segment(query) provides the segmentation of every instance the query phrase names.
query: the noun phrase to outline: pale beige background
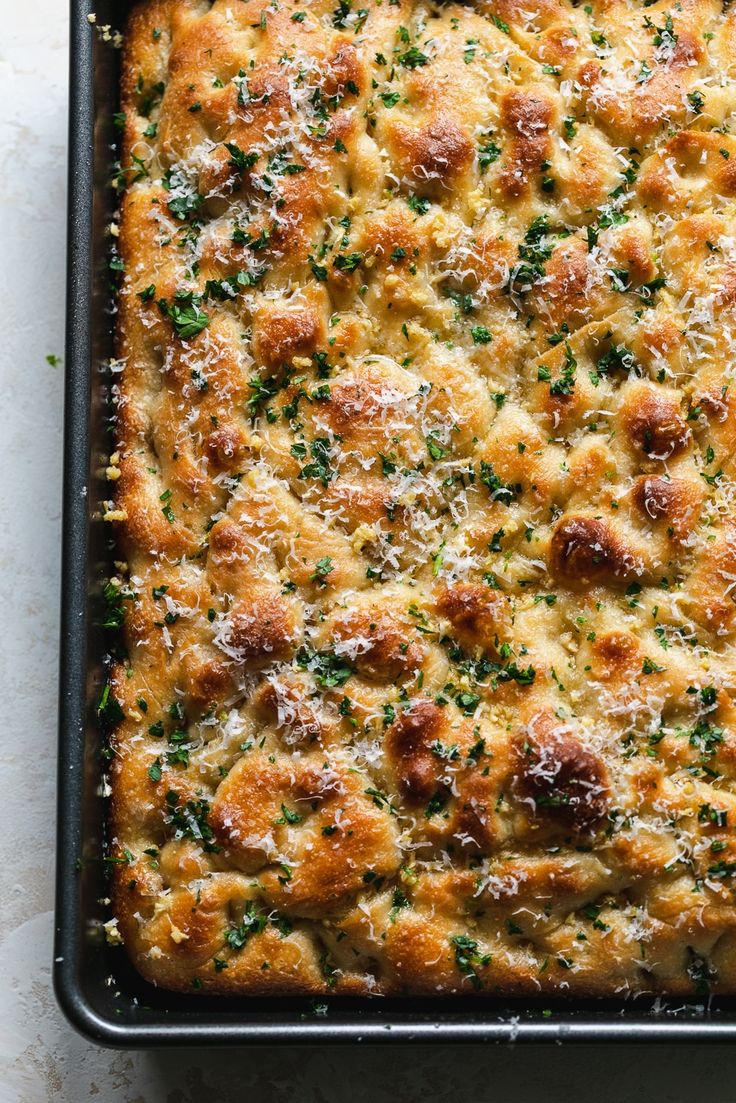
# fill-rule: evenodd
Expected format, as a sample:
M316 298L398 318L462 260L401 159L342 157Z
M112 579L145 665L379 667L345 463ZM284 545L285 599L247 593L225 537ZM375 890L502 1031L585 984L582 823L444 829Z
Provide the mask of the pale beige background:
M512 1101L516 1103L676 1103L693 1100L728 1103L735 1098L736 1052L724 1049L463 1049L342 1050L218 1052L116 1053L100 1050L75 1036L56 1009L50 987L55 770L55 732L61 470L62 368L47 365L46 354L63 352L67 31L66 0L0 0L0 687L0 872L0 1103L89 1103L160 1103L388 1103Z

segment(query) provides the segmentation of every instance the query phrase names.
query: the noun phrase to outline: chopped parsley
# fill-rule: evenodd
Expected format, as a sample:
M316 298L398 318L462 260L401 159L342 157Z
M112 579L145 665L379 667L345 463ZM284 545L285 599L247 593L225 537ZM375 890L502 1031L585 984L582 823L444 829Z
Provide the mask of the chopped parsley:
M430 431L426 438L426 443L428 452L431 458L436 461L442 460L447 454L447 450L443 444L439 441L436 431Z
M508 504L517 497L521 490L521 484L506 484L497 476L491 463L481 460L479 475L481 483L488 488L493 498Z
M259 153L255 152L244 153L236 143L227 142L223 144L230 155L230 160L229 164L242 174L247 171L255 165L259 159Z
M348 254L338 254L334 260L334 266L340 271L348 273L354 272L364 259L364 254L360 252L355 252Z
M166 802L168 814L168 822L174 828L175 838L182 838L186 837L202 843L204 851L210 853L218 852L220 848L214 843L214 833L208 819L211 804L205 799L189 800L180 804L180 794L171 789L166 795Z
M489 136L478 146L478 163L481 174L485 173L489 166L495 162L501 156L501 149Z
M190 291L177 291L171 304L164 298L158 300L158 306L162 314L170 320L177 336L184 340L189 340L195 337L209 325L209 315L200 306L202 296Z
M336 477L335 473L331 467L331 461L330 440L325 437L317 437L309 444L309 450L311 457L311 461L303 466L299 473L299 478L313 478L319 480L323 486L327 487L330 481ZM292 447L292 455L299 456L296 445ZM306 456L306 450L302 455Z
M486 967L491 961L491 954L483 954L479 951L478 942L466 934L459 934L451 937L450 942L454 951L456 964L461 973L469 978L473 987L478 990L482 988L482 981L476 969Z
M263 932L268 924L268 915L264 912L257 910L253 902L249 900L242 921L239 925L229 927L225 934L225 940L230 947L235 950L241 950L252 936Z
M310 577L310 581L317 582L320 586L325 586L329 575L334 569L330 556L324 556L316 562L314 571Z
M339 656L332 650L316 651L304 646L297 652L296 659L298 665L313 674L318 685L323 688L335 688L344 685L354 672L353 668L343 656Z
M427 65L429 61L428 56L422 52L415 46L411 46L408 50L398 55L398 61L401 66L412 70Z
M416 195L410 195L407 200L408 205L413 212L420 216L424 215L429 211L431 204L430 200Z

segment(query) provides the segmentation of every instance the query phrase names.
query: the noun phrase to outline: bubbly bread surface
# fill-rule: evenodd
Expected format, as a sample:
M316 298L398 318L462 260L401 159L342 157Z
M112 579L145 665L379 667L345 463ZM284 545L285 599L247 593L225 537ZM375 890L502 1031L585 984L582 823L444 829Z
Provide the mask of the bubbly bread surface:
M118 574L107 584L108 623L123 624L124 647L100 709L111 725L114 918L108 926L146 978L169 989L238 994L611 994L736 992L736 737L734 651L736 394L736 7L714 2L518 0L438 4L401 0L151 0L135 6L126 31L122 83L116 439L106 516L118 533Z

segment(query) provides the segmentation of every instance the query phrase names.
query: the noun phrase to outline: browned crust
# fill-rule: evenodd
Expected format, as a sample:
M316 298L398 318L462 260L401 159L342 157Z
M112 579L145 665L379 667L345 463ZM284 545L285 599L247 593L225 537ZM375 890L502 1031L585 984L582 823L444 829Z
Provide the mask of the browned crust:
M129 656L115 667L110 690L123 715L112 733L111 820L115 918L109 926L146 979L173 990L236 994L624 994L651 991L693 996L736 989L736 753L734 639L736 405L729 373L736 330L736 140L722 128L735 109L732 17L714 0L634 8L620 0L594 7L544 0L533 19L521 0L438 7L425 26L416 5L250 0L141 0L127 21L122 82L123 137L116 437L106 515L118 531L119 567L110 591Z

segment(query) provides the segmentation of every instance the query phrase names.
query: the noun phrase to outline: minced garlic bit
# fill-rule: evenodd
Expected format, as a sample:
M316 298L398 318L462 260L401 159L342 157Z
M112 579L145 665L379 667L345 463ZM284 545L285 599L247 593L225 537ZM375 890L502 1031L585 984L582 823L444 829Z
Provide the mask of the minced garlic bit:
M170 922L170 936L172 941L178 945L188 940L190 936L184 932L171 921Z
M123 35L118 31L112 29L111 25L107 24L97 24L97 13L88 13L87 18L88 23L93 26L97 34L101 41L112 44L114 48L120 49L123 42Z
M118 927L118 919L114 918L103 924L106 942L113 946L122 944L123 940L121 933Z

